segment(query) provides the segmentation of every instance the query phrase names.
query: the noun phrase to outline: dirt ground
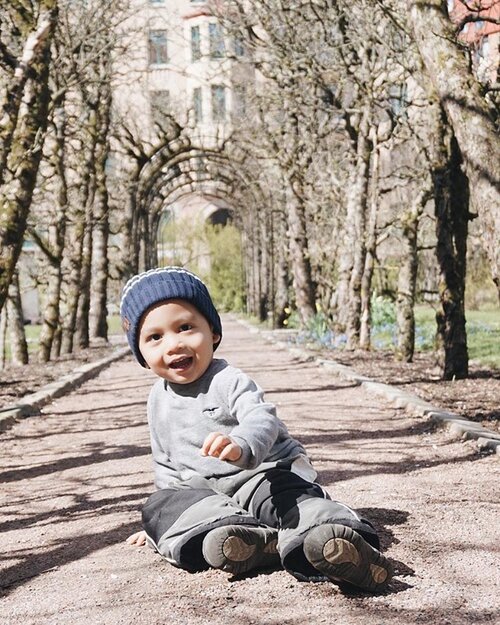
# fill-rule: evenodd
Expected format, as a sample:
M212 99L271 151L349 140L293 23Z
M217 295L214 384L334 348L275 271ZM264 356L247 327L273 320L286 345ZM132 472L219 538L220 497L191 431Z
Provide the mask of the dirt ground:
M149 549L127 547L125 538L138 528L140 507L152 489L145 402L153 377L129 359L121 360L75 391L45 407L41 416L25 419L0 436L2 455L0 463L0 519L2 551L0 562L0 625L186 625L299 625L322 623L377 625L429 623L439 625L498 623L500 619L500 581L499 464L497 455L482 455L473 443L453 441L447 432L430 430L425 419L411 416L311 362L299 362L287 350L274 347L232 320L226 319L220 354L252 375L264 388L293 434L306 445L322 483L332 496L360 510L374 522L380 532L384 549L394 563L397 573L385 595L343 594L333 583L302 584L283 571L257 573L236 580L219 571L191 574L171 567Z
M417 353L412 364L395 361L392 352L350 352L338 351L332 352L323 352L322 357L329 358L377 381L396 386L418 396L438 407L460 415L470 420L481 423L485 427L494 431L500 431L500 370L487 367L472 361L469 366L469 377L463 380L443 381L433 353Z

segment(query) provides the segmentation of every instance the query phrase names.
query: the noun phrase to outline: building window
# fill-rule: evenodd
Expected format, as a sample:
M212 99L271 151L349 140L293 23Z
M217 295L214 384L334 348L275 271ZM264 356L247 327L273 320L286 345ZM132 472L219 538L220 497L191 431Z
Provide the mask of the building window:
M481 58L488 58L488 57L490 53L490 42L489 37L485 36L481 41L477 49L478 55Z
M214 122L218 122L225 121L226 113L225 91L225 87L222 85L212 85L211 88L212 117Z
M236 57L241 57L245 56L245 49L243 41L239 38L235 38L233 44L234 49L234 53Z
M170 100L169 91L167 90L156 90L150 92L150 104L151 118L154 125L164 126L168 116Z
M407 115L407 108L409 103L408 98L408 90L406 84L394 84L390 87L389 94L389 104L393 114L397 118L405 118Z
M225 54L225 50L223 32L220 24L214 23L209 23L209 50L211 59L222 58Z
M232 110L234 118L242 118L246 114L247 106L247 101L246 87L243 85L238 85L234 87L233 94Z
M202 122L203 118L202 95L202 91L201 87L198 87L193 90L193 105L195 122L198 123Z
M167 49L167 31L163 30L149 31L149 61L150 65L166 64L168 62Z
M201 58L201 47L200 26L192 26L191 29L191 49L192 61L195 62Z

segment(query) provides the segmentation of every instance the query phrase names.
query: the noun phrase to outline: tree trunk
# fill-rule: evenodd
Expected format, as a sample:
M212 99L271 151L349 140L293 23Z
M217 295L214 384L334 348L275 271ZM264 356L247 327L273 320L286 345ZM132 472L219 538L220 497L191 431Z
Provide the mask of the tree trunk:
M69 268L66 275L65 294L65 311L62 330L60 351L64 354L73 353L74 339L76 330L76 326L80 293L80 286L82 262L84 232L85 228L84 217L81 215L75 215L78 221L69 229L68 243L67 247L70 252L70 256L68 260Z
M337 235L342 243L339 246L340 252L338 258L338 278L330 305L332 312L335 326L338 331L344 332L347 326L349 314L349 285L354 263L354 252L356 236L355 225L355 212L357 208L353 195L349 192L347 196L346 207L346 212L341 233ZM355 187L357 176L356 168L352 165L347 186L349 190Z
M53 341L60 322L60 303L62 279L61 262L49 262L48 267L48 281L45 304L43 314L43 321L39 341L39 345L38 358L40 362L47 362L51 359ZM49 230L49 237L52 238L58 236L51 231L58 229L56 225L52 225Z
M243 248L246 259L245 265L246 269L247 314L258 317L260 294L260 288L259 253L260 253L256 231L255 221L253 213L249 212L246 217L244 229Z
M406 214L401 217L401 221L403 240L402 260L398 276L398 283L396 305L397 339L396 358L409 363L413 361L415 345L415 316L414 312L418 264L418 229L421 216L429 197L429 191L421 191L413 207Z
M122 235L123 247L121 253L120 274L124 282L139 272L139 254L140 246L138 238L138 215L136 198L140 168L138 164L134 168L134 173L129 183L129 187L127 195L126 209L123 221L123 231Z
M277 250L275 265L275 296L274 300L275 314L275 327L280 328L285 326L285 321L290 315L284 310L290 306L289 297L289 289L290 283L289 268L287 256L287 250L288 248L286 230L286 219L282 211L276 211L274 222L276 232L275 237L275 246Z
M7 330L7 325L8 321L7 316L7 308L5 305L0 314L0 370L4 369L6 364L6 348L7 340L6 342Z
M467 238L469 214L468 210L469 194L469 182L462 169L462 160L458 144L447 122L443 109L438 125L436 159L432 173L433 177L437 243L436 252L440 270L440 306L436 314L438 342L438 347L442 356L443 379L448 380L465 378L468 374L468 356L464 306Z
M94 222L92 242L93 247L92 258L91 300L90 313L90 337L108 340L107 311L108 255L109 221L109 202L105 167L109 152L108 138L110 123L111 93L109 85L107 83L101 90L98 112L98 137L96 143L95 166L96 187L94 201Z
M315 285L313 284L306 227L305 207L299 181L293 181L287 199L287 209L290 254L290 262L295 300L301 323L305 323L315 315Z
M21 366L27 364L29 360L28 349L25 332L21 298L19 284L19 278L16 271L13 275L9 289L9 293L7 303L8 316L9 338L11 353L11 361L14 366Z
M500 138L485 101L481 94L480 86L468 67L464 54L454 41L454 34L446 9L446 3L441 0L408 0L410 17L416 40L429 79L438 95L455 135L469 182L471 206L479 216L483 232L482 237L490 260L493 279L500 294L500 211L500 158Z
M359 130L356 160L356 183L350 190L350 197L348 201L353 203L352 212L354 241L352 241L354 253L353 258L353 264L349 284L348 316L346 326L347 342L346 347L353 350L359 346L361 319L361 287L366 255L366 215L368 196L369 172L369 166L372 147L372 143L369 138L371 112L367 105L364 110Z
M1 141L2 145L0 183L0 311L6 299L10 282L21 250L30 206L42 152L43 135L46 128L49 97L48 83L51 42L57 15L57 0L40 0L37 21L27 39L21 58L14 74L16 92L9 95L21 105L14 111L7 111L13 99L8 95L3 111Z
M260 281L262 286L259 304L259 317L261 321L267 321L270 309L270 303L272 299L272 293L271 288L272 280L271 276L272 266L272 252L271 248L273 244L272 233L269 223L267 207L263 207L261 217L258 224L259 240L259 247L261 251L260 261L260 271L261 277Z
M53 350L54 339L60 329L60 308L62 277L62 262L65 242L66 226L66 215L68 204L68 194L65 165L66 147L65 135L66 131L66 120L64 107L60 106L54 113L54 126L56 130L54 156L53 154L54 168L56 173L58 188L56 200L56 210L53 220L48 229L48 283L39 343L38 358L40 362L47 362L55 352L58 352L59 345Z
M374 268L377 243L377 234L376 230L379 198L379 150L377 144L377 133L375 129L372 141L373 145L372 154L372 171L370 187L370 211L367 232L367 238L366 253L361 286L361 307L360 330L359 344L362 350L369 350L371 346L371 307L372 281Z
M77 341L80 346L88 346L88 322L91 246L91 237L92 207L95 190L95 157L97 134L92 130L95 126L95 109L90 107L87 124L88 144L82 149L83 155L78 167L81 181L79 187L78 204L72 212L71 219L73 225L69 232L69 241L66 247L69 251L67 279L66 284L66 311L64 316L61 343L61 353L72 353L74 345L75 335L78 334Z
M91 278L92 274L92 242L93 234L91 224L91 208L87 213L86 228L83 240L83 244L80 273L80 290L75 330L78 347L83 349L89 347L89 322Z

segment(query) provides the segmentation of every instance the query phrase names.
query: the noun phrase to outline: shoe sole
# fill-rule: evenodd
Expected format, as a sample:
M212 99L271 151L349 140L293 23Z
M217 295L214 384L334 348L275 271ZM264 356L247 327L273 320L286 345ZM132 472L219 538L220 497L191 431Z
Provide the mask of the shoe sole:
M346 582L358 587L372 592L385 590L392 576L393 571L389 560L364 540L361 535L348 527L334 524L325 524L312 529L306 536L303 547L305 556L314 567L335 582Z
M234 575L239 575L256 568L266 568L278 566L280 562L277 546L277 532L271 529L234 525L217 528L209 532L204 539L202 549L204 558L211 567L223 570Z

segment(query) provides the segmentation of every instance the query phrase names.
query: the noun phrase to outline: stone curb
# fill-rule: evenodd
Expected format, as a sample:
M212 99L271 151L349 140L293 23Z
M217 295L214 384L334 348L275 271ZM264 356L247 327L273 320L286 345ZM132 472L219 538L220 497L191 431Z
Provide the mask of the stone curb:
M393 403L396 407L404 409L412 414L428 418L432 424L446 429L457 438L465 440L474 440L481 450L495 453L500 456L500 434L484 427L457 414L439 408L417 396L390 385L378 382L368 377L361 375L354 370L333 360L323 359L302 348L293 347L276 337L276 331L263 330L252 325L243 319L235 318L238 322L244 326L252 333L259 333L265 339L287 350L293 355L304 361L315 362L331 370L341 377L363 387L372 394L381 396Z
M38 414L42 407L54 399L66 394L79 386L86 381L97 375L104 369L113 362L125 356L131 352L128 346L117 349L108 356L100 360L88 363L79 367L70 373L55 381L43 387L39 390L32 394L22 397L21 403L11 407L0 410L0 432L7 430L21 419Z

